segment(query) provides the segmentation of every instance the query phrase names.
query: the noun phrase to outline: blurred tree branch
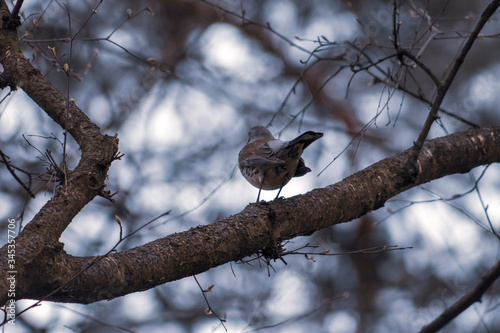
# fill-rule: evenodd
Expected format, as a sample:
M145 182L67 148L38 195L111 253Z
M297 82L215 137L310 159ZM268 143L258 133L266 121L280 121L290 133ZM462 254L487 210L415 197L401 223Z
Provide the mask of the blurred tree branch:
M473 304L481 301L483 295L487 290L500 276L500 260L483 276L473 289L463 296L456 302L437 317L434 321L422 328L421 333L428 333L437 332Z

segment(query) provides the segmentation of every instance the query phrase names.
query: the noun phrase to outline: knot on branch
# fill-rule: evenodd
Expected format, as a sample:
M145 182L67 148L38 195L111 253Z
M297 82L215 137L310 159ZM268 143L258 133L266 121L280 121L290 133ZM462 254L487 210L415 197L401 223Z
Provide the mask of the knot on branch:
M280 259L283 260L281 256L285 253L285 249L281 241L276 240L272 240L270 244L262 249L261 252L262 255L267 261L272 260Z
M2 90L8 87L13 91L17 90L17 85L12 82L12 80L10 80L3 75L0 75L0 90Z
M4 15L2 18L3 23L2 24L2 28L6 30L16 30L21 24L21 20L19 16L17 15Z

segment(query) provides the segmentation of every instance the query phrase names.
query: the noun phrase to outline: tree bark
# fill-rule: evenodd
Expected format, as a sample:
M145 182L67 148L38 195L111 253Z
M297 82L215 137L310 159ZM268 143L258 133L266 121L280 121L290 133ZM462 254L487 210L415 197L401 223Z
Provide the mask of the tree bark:
M112 137L102 134L99 128L84 113L37 70L21 52L15 27L3 27L0 31L0 61L3 67L0 79L1 89L8 87L14 90L19 87L57 123L71 135L80 146L81 158L77 167L73 170L66 170L64 165L58 166L61 171L59 182L64 185L57 192L43 207L15 240L15 266L8 265L8 256L7 245L0 249L0 267L2 271L0 287L4 305L9 283L6 279L8 271L16 271L16 297L32 287L32 278L38 279L38 273L51 275L50 266L57 263L52 262L52 253L61 249L62 245L58 241L62 233L81 209L103 190L108 170L118 151L118 141L117 136ZM0 12L4 20L11 16L4 0L0 1ZM39 265L43 261L49 271L44 271Z
M91 257L84 258L71 256L64 252L62 245L47 243L41 248L22 249L27 253L18 263L24 273L18 291L18 298L40 299L73 278L72 282L46 299L61 302L89 303L149 289L164 283L203 272L211 268L252 255L260 250L273 247L277 242L301 235L308 235L319 229L350 221L373 210L382 207L387 200L408 189L451 174L467 172L477 166L500 161L500 127L489 127L456 133L437 139L426 141L417 163L418 175L411 184L401 189L399 177L412 177L410 171L404 168L411 149L376 163L336 184L314 190L306 194L265 203L250 204L240 213L220 220L210 225L196 227L184 232L174 234L126 251L110 254L91 265L88 269L82 272L95 258ZM31 234L24 231L19 237L19 243L27 243ZM28 260L30 251L37 253L36 260ZM25 229L31 229L38 216ZM2 296L6 289L2 286Z
M15 299L30 298L64 302L89 303L149 289L161 284L196 274L231 261L238 260L264 249L273 249L281 241L301 235L308 235L317 230L352 220L384 205L387 200L408 189L451 174L467 172L477 166L500 161L500 127L479 128L425 141L415 165L417 176L406 165L412 151L408 150L374 164L336 184L314 190L306 194L266 203L250 204L240 213L220 220L214 223L171 235L132 249L99 257L77 257L67 254L59 240L62 233L81 209L103 190L107 172L118 151L118 139L103 134L79 108L58 90L21 54L16 29L5 27L0 30L0 61L4 70L0 78L0 87L19 87L53 119L76 140L82 153L78 166L73 171L65 170L58 191L26 226L15 240L16 252L14 269L8 266L8 244L0 249L0 302L5 303L8 299L9 282L7 272L16 270ZM5 2L0 0L1 17L11 16Z

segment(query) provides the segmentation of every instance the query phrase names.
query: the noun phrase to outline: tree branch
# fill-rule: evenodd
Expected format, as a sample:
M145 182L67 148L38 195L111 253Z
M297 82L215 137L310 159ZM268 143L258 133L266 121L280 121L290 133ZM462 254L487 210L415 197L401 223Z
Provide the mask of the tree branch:
M486 291L500 276L500 261L498 261L480 280L472 290L471 290L456 302L437 317L434 321L422 328L421 333L429 333L436 332L442 328L473 304L481 301L482 296Z
M31 189L31 184L30 187L26 186L23 181L19 178L13 169L10 162L8 161L8 157L4 154L2 150L0 150L0 156L6 167L11 174L14 178L26 191L32 198L35 198L35 196Z
M24 57L20 49L16 30L1 28L0 33L0 62L4 68L0 78L1 88L9 87L13 89L20 88L57 123L71 135L79 145L82 155L78 165L74 171L67 171L67 183L59 189L52 199L46 203L30 223L28 223L16 240L16 258L20 264L16 266L18 281L30 281L28 277L33 273L26 265L30 263L45 263L50 256L51 251L57 251L62 247L58 241L59 237L79 211L93 199L105 186L104 182L110 165L118 150L118 138L101 134L99 127L92 122L75 104L71 102ZM6 276L8 270L15 270L4 267L7 263L7 249L5 245L0 251L0 266L2 270L0 278L0 290L6 290L7 283ZM0 10L2 17L11 15L4 0L0 0ZM38 259L41 254L42 258Z
M412 155L410 154L407 165L415 171L415 164L433 123L437 118L437 114L447 92L464 61L472 46L484 26L499 7L500 0L493 0L486 8L483 12L479 20L459 54L457 58L453 64L449 74L444 82L438 86L438 90L430 111L426 120L417 139L414 143ZM404 187L404 182L402 184Z
M409 176L406 164L411 149L376 163L336 184L287 199L279 199L268 203L250 204L239 214L221 219L215 223L190 229L120 253L112 253L88 269L59 291L47 299L53 301L87 303L108 299L151 288L164 283L200 273L228 262L238 260L275 245L277 241L289 239L301 235L308 235L317 230L352 220L384 205L387 200L408 189L451 174L467 172L480 165L500 162L500 127L489 127L456 133L426 142L417 163L419 173L412 183L403 188L399 187L400 181L395 175ZM67 254L60 248L49 252L51 265L46 264L48 259L40 255L38 263L23 263L30 268L17 297L40 299L72 278L93 261L96 257L74 257ZM0 289L0 295L4 295L4 289Z

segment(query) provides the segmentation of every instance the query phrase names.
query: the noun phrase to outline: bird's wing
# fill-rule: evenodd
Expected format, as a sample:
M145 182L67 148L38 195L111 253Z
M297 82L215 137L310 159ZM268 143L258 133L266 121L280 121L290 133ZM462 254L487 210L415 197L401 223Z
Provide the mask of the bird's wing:
M241 167L249 167L254 166L265 167L267 166L272 167L285 162L284 160L277 158L275 153L273 150L264 139L255 141L248 144L242 150L239 155L239 163Z

